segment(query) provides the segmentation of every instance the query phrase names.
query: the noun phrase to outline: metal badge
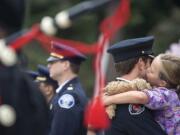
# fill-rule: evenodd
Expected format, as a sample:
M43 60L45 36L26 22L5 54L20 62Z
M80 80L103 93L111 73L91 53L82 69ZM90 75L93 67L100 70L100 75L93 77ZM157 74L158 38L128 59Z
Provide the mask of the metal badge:
M71 83L68 88L67 86L67 90L73 90L74 89Z

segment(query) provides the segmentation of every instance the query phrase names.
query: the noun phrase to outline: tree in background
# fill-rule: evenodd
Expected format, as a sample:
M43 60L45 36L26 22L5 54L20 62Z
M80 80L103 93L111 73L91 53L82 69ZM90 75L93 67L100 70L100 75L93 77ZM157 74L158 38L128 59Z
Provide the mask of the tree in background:
M156 39L154 51L157 53L164 52L168 47L170 43L179 41L180 33L179 27L180 25L180 2L177 0L143 0L145 1L132 0L131 6L132 8L131 14L131 18L128 25L124 29L119 32L116 37L112 42L112 44L120 40L133 37L138 37L148 35L155 35ZM60 30L56 36L59 37L81 41L89 43L92 43L97 40L98 30L98 26L101 20L111 12L111 10L117 5L113 4L109 9L106 8L99 10L95 13L84 15L80 18L74 21L73 25L68 29L64 30ZM25 23L24 27L29 27L33 24L41 21L42 17L47 16L53 16L60 11L68 8L82 1L80 0L50 0L52 1L46 0L32 0L27 2L27 11ZM47 58L48 54L39 47L35 41L31 45L24 48L24 53L28 56L29 60L29 67L33 68L36 67L36 64L46 64L45 59ZM89 60L84 64L82 68L84 69L80 75L85 84L89 91L88 94L93 88L94 79L93 75L93 71L88 69L90 68L92 63L92 57L88 56ZM111 74L110 80L115 77ZM85 77L85 79L82 78Z

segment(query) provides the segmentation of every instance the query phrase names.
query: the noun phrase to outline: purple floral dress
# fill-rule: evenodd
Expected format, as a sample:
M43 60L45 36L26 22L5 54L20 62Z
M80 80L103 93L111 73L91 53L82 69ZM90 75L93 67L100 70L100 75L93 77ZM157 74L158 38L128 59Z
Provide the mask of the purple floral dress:
M166 88L162 87L157 87L159 88L154 88L151 90L144 90L144 92L148 95L149 99L149 101L145 106L150 109L155 111L153 112L154 114L155 119L166 132L169 135L180 135L180 101L178 97L178 96L174 90L170 90Z

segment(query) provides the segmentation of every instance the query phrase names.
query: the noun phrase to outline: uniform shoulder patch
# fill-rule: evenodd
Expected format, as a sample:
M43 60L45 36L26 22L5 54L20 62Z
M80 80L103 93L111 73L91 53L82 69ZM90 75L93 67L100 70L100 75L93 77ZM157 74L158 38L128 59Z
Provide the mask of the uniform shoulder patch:
M75 105L75 100L73 96L69 94L65 94L63 95L59 98L58 103L61 108L69 109Z
M134 104L129 104L128 110L129 108L129 113L132 115L138 115L142 113L142 111L143 113L145 109L144 105Z

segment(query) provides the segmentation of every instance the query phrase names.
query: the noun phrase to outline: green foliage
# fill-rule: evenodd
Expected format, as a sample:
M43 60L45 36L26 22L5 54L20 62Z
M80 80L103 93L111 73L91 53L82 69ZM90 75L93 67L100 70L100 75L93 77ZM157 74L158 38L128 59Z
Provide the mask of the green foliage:
M131 18L129 21L128 25L119 32L121 35L121 39L139 37L147 35L155 35L156 39L156 45L154 49L156 53L164 52L168 48L169 44L173 42L177 42L180 36L180 32L179 28L180 24L180 11L179 6L177 0L131 0ZM72 27L66 30L60 30L56 36L63 38L76 40L81 41L88 43L94 43L98 38L98 34L99 32L98 27L101 20L111 11L107 8L103 8L95 13L91 13L83 16L79 18L74 21ZM46 16L50 16L54 17L57 13L65 9L67 9L78 3L83 0L31 0L30 6L28 4L29 9L27 15L25 27L31 27L35 23L40 22L42 17ZM36 65L40 63L42 64L46 64L45 60L48 56L48 53L43 50L38 43L32 41L31 45L27 46L24 50L25 55L29 58L29 68L35 69ZM88 61L83 64L80 76L89 95L93 94L92 93L94 81L94 75L92 65L92 60L94 57L88 55ZM120 40L120 38L116 38L114 42ZM114 6L109 9L115 8Z

